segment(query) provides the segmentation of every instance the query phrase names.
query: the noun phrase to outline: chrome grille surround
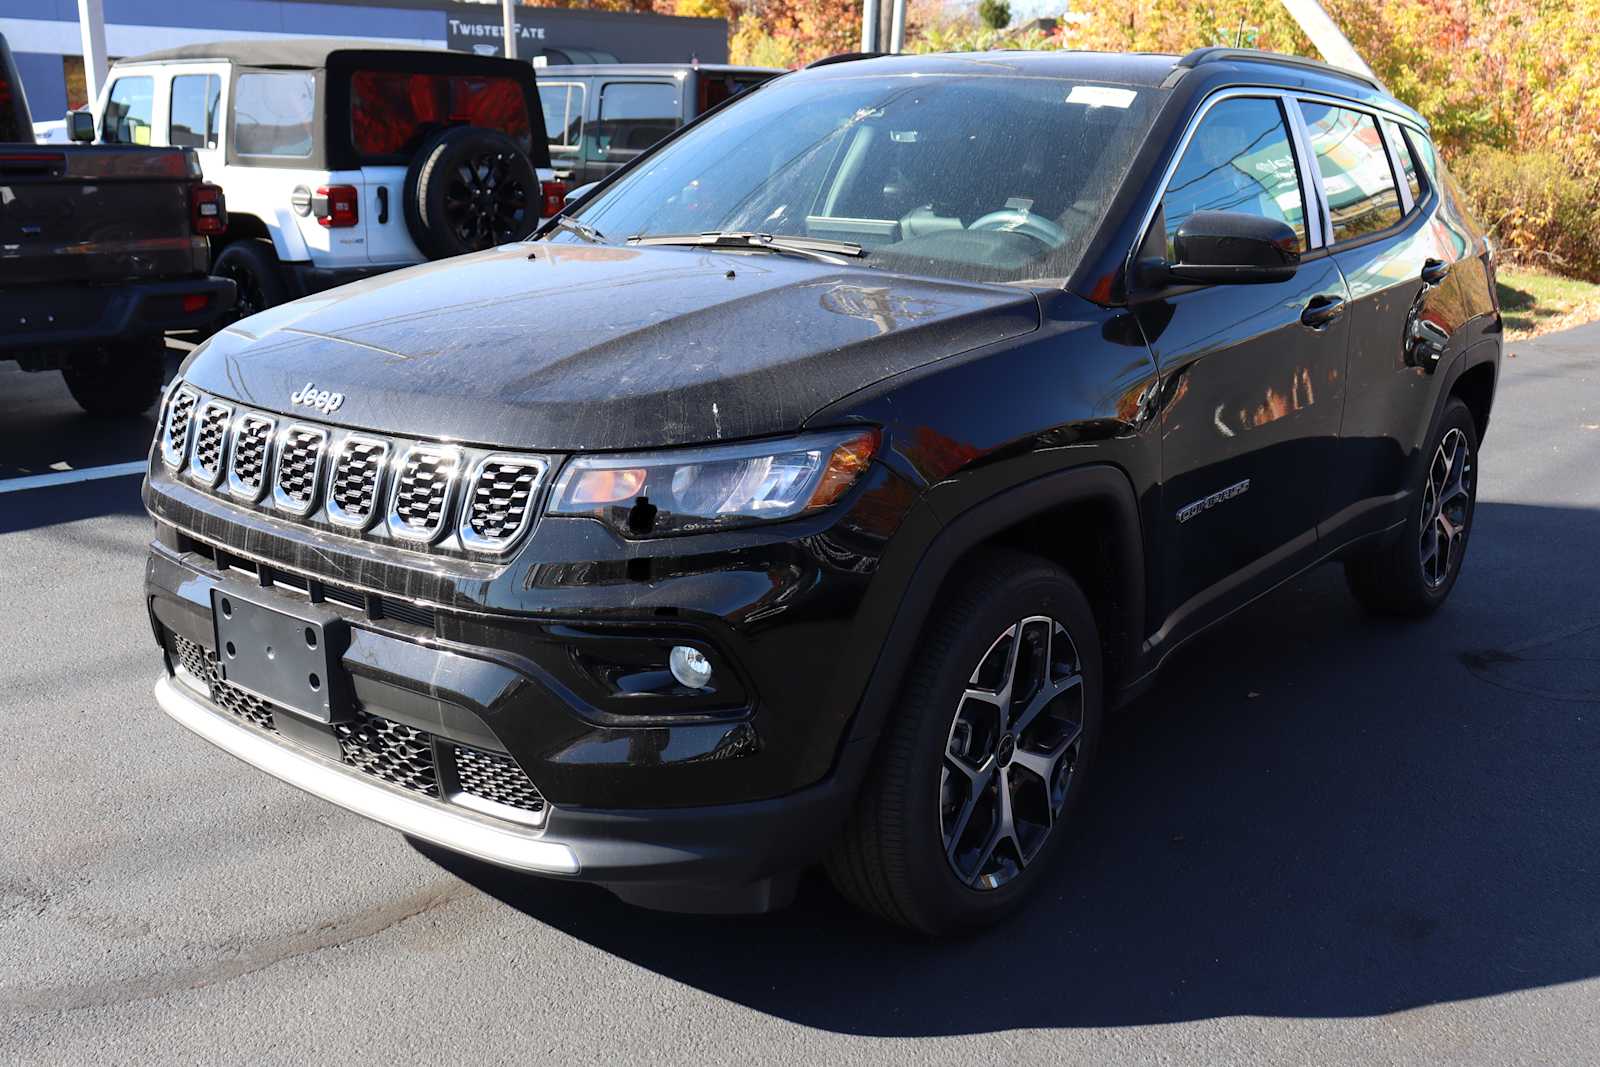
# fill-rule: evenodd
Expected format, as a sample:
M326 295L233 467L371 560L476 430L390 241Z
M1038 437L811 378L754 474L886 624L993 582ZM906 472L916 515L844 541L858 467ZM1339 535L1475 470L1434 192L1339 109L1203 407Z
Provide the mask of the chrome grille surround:
M331 463L326 502L327 517L332 523L357 529L365 529L379 511L388 460L391 450L387 441L352 433L338 445Z
M229 493L235 497L252 502L260 501L266 487L272 459L272 448L277 422L273 417L253 412L241 412L234 422L228 469L227 486Z
M432 544L449 526L448 519L460 466L460 455L456 450L428 445L413 445L406 452L395 473L387 514L388 529L396 538Z
M315 506L324 463L328 435L326 430L300 423L292 423L284 427L279 435L273 487L273 499L276 507L298 516L308 516Z
M181 466L187 454L193 411L199 399L199 393L191 387L185 385L179 387L172 395L167 408L166 417L162 427L161 452L163 461L168 468L176 470Z
M465 547L486 551L503 552L514 545L531 523L538 493L549 465L544 460L522 455L495 453L484 457L474 467L464 490L458 534Z
M216 400L209 400L200 406L188 471L193 480L207 487L215 487L221 479L224 469L225 452L233 410L232 405Z

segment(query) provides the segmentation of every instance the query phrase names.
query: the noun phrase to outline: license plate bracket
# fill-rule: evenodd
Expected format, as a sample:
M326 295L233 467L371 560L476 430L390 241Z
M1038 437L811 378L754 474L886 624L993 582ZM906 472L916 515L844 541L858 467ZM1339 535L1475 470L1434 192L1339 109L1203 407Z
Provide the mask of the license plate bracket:
M340 660L349 643L349 623L336 613L310 604L265 604L230 587L214 587L211 592L219 664L225 680L258 696L307 718L325 724L347 719L353 711L349 680Z

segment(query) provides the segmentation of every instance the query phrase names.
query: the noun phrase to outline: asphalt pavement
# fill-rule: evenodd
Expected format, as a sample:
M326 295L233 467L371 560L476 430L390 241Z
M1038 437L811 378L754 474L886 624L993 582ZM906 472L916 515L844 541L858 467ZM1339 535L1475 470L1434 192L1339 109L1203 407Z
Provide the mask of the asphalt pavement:
M0 1060L8 1062L750 1062L969 1063L1595 1062L1600 1035L1600 325L1511 346L1482 460L1479 504L1465 571L1447 607L1424 624L1381 623L1360 615L1335 568L1324 566L1259 602L1184 650L1155 690L1112 724L1082 822L1040 899L1015 921L963 943L925 944L858 917L814 876L792 910L760 918L691 918L633 910L594 888L530 880L430 851L250 770L169 722L150 696L159 660L139 595L147 535L135 475L7 491L8 483L139 461L148 446L149 419L104 424L79 415L56 378L0 371Z

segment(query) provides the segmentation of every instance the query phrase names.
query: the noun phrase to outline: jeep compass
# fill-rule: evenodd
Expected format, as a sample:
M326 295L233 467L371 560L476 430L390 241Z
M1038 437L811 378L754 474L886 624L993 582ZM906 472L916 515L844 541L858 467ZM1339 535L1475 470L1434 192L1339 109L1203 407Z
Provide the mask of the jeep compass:
M1308 60L1207 48L1184 57L1069 53L900 56L833 62L778 78L684 127L584 195L529 240L376 278L265 311L230 327L193 352L167 394L143 497L157 529L146 569L149 615L167 666L155 694L171 718L250 765L412 837L527 873L594 882L637 904L678 910L753 911L783 905L803 868L822 862L844 896L885 919L934 934L990 923L1071 864L1063 828L1080 808L1106 715L1144 690L1173 648L1319 561L1339 560L1355 596L1373 612L1425 617L1449 595L1463 564L1502 344L1491 250L1416 115L1373 82Z

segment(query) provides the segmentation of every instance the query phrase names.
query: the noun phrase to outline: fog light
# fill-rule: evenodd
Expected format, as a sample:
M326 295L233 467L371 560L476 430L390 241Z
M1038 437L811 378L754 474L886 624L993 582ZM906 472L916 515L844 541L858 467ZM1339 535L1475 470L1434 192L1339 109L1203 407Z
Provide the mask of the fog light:
M670 669L675 679L683 686L694 689L701 689L709 686L712 675L712 665L705 655L695 648L680 645L672 648L669 659Z

